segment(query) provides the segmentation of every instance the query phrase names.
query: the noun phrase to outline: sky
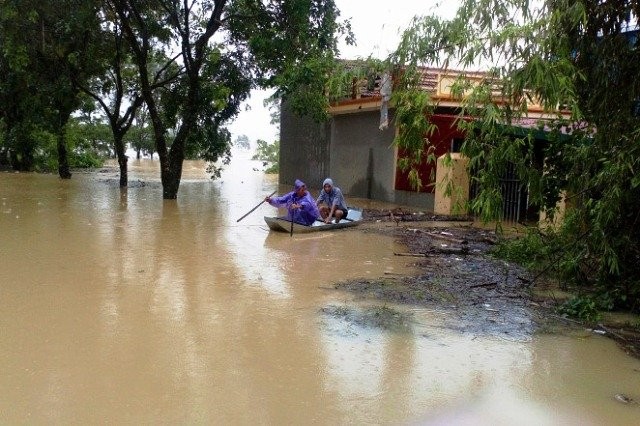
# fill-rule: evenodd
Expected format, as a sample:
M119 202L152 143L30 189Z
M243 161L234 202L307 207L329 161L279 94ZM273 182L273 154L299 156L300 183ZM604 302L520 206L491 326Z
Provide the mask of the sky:
M385 58L394 51L399 41L401 29L406 28L415 15L428 15L434 13L448 18L454 15L458 1L454 0L335 0L337 5L341 12L340 20L351 18L352 30L356 38L356 46L347 46L343 41L339 46L342 59L352 59L371 56L381 59ZM233 140L240 135L245 134L254 146L257 139L262 139L268 142L273 142L279 138L277 127L270 124L270 113L263 105L263 101L272 93L265 91L254 91L235 121L228 126Z

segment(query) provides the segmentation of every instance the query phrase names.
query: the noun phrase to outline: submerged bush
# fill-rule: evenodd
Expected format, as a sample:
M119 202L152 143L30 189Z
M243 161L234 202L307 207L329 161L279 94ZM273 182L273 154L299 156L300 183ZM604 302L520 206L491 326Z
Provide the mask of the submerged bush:
M563 305L563 313L584 320L594 319L593 311L609 311L622 310L637 311L640 307L640 288L632 269L626 270L631 276L626 276L603 273L597 252L591 248L589 242L581 238L571 216L560 231L543 232L538 229L528 229L524 236L500 241L491 253L495 257L519 264L530 270L558 279L562 288L574 288L584 294Z
M558 313L590 323L595 323L602 320L602 315L598 308L598 304L595 300L588 296L577 296L561 304L558 308Z
M542 234L536 229L528 229L525 235L520 237L509 239L503 239L494 248L491 253L495 257L516 263L530 269L536 270L545 267L547 256L549 249Z

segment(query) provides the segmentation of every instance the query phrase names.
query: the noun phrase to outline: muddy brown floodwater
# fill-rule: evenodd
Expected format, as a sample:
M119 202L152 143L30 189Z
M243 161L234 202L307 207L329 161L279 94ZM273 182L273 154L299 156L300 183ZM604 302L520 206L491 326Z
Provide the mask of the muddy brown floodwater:
M613 341L581 327L557 333L540 333L539 312L527 297L528 276L513 265L490 261L482 253L483 236L469 240L463 253L456 228L428 222L417 224L372 217L395 206L350 198L350 202L368 210L371 220L354 228L314 234L294 235L270 233L261 216L276 214L275 209L265 204L239 223L238 218L278 188L277 177L264 175L256 163L237 155L220 180L210 181L201 162L186 162L178 201L162 201L157 161L131 161L130 189L120 192L114 167L91 173L76 173L68 182L51 175L0 173L0 424L406 424L633 425L640 417L640 361L624 353ZM431 241L430 249L412 246L412 241ZM399 233L430 238L399 239ZM455 290L464 281L467 291Z

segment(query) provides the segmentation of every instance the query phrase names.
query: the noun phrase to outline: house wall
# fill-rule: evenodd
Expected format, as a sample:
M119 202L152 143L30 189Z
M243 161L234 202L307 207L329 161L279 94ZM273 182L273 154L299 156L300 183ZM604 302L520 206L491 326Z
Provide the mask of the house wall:
M321 188L322 182L329 173L329 142L328 138L330 126L330 122L324 123L318 123L308 117L302 117L295 115L286 105L284 101L281 107L280 124L279 184L292 186L295 179L302 179L309 188Z
M404 205L421 207L429 210L433 210L433 195L395 189L396 171L396 150L392 143L395 136L395 128L391 126L384 130L379 130L380 114L378 110L335 115L331 123L329 150L330 155L329 174L337 185L346 195L389 202ZM389 116L389 121L393 123L393 110Z
M379 114L374 111L369 112L346 114L334 116L331 128L331 157L330 170L334 181L345 193L355 197L379 199L388 199L393 188L394 165L393 167L394 151L391 145L394 135L394 129L379 130Z

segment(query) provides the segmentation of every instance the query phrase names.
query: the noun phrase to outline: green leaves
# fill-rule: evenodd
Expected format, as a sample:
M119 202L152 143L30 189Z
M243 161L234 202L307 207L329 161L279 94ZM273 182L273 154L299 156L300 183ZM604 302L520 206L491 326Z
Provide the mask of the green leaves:
M502 213L501 177L510 170L528 191L531 207L552 213L563 192L571 208L559 233L547 242L564 248L564 253L557 265L562 276L585 285L603 285L620 291L627 303L640 292L640 181L638 175L640 156L640 118L633 116L633 107L640 98L640 47L625 33L638 18L639 2L612 2L555 0L534 5L524 0L464 0L454 18L446 20L433 15L415 19L404 33L397 50L389 59L390 67L406 68L394 93L399 133L395 143L408 153L399 165L407 170L428 148L429 116L438 104L419 92L412 72L421 66L454 66L462 75L451 87L452 93L461 102L458 125L467 132L462 151L470 160L471 179L480 191L471 202L471 210L485 220L500 220ZM545 115L539 126L524 128L519 125L531 110ZM467 70L486 70L485 79L471 84Z
M256 76L256 85L265 88L275 88L277 97L286 98L291 108L300 115L308 115L321 122L326 119L327 102L325 89L329 86L338 89L335 82L329 84L328 80L334 67L337 54L337 41L339 37L352 38L349 22L338 22L339 12L332 0L317 1L301 0L291 0L283 2L258 2L250 0L237 0L229 3L229 41L238 48L249 67L250 71Z
M64 138L65 125L74 110L80 107L79 91L74 82L83 80L95 71L97 62L90 57L92 43L99 32L95 1L79 2L62 0L54 3L26 0L19 2L0 2L0 37L3 41L0 69L4 79L0 86L0 114L7 126L7 141L10 145L10 151L17 153L15 167L28 170L35 165L31 160L39 147L46 151L39 142L31 140L35 129L52 132L57 136L60 170L61 177L71 176L65 166L67 162Z
M602 320L602 315L599 311L596 301L592 297L584 296L577 296L567 301L558 307L558 313L582 320L588 323L594 324Z
M269 174L278 173L279 167L279 158L280 144L278 140L271 143L258 139L257 144L256 154L252 158L252 160L259 160L267 163L270 166L264 171Z

